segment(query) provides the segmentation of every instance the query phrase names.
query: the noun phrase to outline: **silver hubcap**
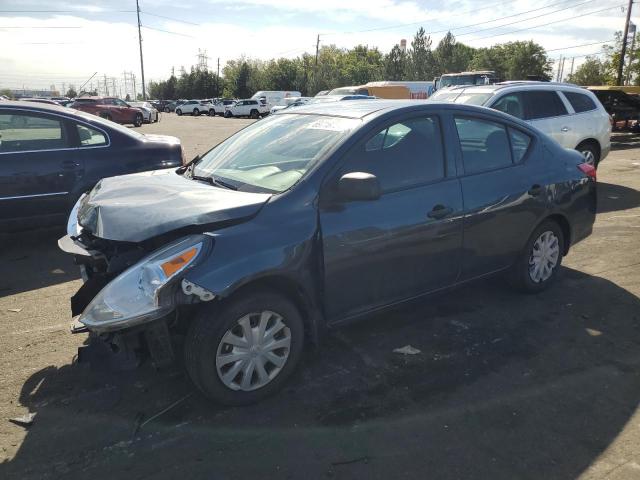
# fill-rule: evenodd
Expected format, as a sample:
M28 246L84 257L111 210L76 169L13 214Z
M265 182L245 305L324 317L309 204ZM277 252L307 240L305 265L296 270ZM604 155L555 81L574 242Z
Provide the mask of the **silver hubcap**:
M558 238L552 231L545 231L538 237L533 246L529 261L529 274L534 283L539 283L545 281L550 278L554 270L557 265L560 253L560 247Z
M595 165L595 157L592 151L589 150L585 150L581 152L581 153L584 158L585 162L586 163L593 166Z
M285 365L289 356L291 340L291 333L280 315L271 311L264 311L248 314L240 318L233 327L225 333L218 347L216 357L216 365L218 376L225 385L232 390L251 391L265 386L277 376Z

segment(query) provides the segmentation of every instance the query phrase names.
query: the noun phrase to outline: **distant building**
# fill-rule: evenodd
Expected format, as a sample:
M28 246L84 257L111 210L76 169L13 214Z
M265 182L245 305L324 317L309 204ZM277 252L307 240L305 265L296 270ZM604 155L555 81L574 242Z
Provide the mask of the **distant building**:
M406 51L407 45L407 40L405 39L401 39L400 44L400 49L404 52Z
M60 96L60 92L56 90L47 90L25 89L11 89L12 96L17 99L25 97L29 98L38 97L49 97Z

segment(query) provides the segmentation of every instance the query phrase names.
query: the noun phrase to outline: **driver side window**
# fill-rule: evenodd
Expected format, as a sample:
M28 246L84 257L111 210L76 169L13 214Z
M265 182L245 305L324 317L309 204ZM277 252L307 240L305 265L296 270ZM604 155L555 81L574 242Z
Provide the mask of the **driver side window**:
M347 160L341 171L341 175L351 172L364 172L372 174L377 177L383 192L387 192L409 188L441 179L445 176L444 163L444 151L439 121L436 116L430 117L415 117L396 122L382 129L352 149L347 155Z

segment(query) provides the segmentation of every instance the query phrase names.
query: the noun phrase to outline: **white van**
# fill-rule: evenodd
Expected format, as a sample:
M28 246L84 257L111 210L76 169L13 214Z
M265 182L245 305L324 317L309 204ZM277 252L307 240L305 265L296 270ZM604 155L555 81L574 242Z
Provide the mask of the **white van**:
M301 93L298 91L258 91L250 98L258 100L269 109L274 106L281 105L286 105L285 100L286 98L295 97L301 97Z

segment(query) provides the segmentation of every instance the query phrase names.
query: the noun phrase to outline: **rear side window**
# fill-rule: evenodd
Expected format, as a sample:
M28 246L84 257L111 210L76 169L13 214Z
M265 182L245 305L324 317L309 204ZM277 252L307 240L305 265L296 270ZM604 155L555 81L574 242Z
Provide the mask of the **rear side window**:
M572 106L576 113L580 113L596 109L596 104L588 95L580 93L574 92L567 92L563 92L563 93Z
M444 177L444 153L439 122L436 117L418 117L397 122L383 129L373 136L363 145L357 147L349 153L347 161L343 169L343 173L354 172L366 172L377 176L383 191L389 191L412 187L440 179Z
M532 120L566 115L567 111L561 99L555 91L527 91L521 93L524 97L527 109L527 119Z
M82 147L86 147L103 146L108 144L107 139L103 133L95 129L82 125L76 124L78 135L80 140L80 144Z
M512 129L514 128L509 128L510 141L513 154L513 161L518 164L524 157L529 148L531 141L531 137L528 135L518 130Z
M525 114L524 101L520 93L515 93L511 94L508 94L502 97L495 102L491 107L491 108L508 114L520 119L525 119Z
M475 173L505 167L512 165L511 147L505 126L498 123L478 119L463 117L454 117L462 152L465 173Z
M0 113L0 153L9 152L17 152L51 150L66 148L69 146L63 124L60 120L26 114L8 114Z

